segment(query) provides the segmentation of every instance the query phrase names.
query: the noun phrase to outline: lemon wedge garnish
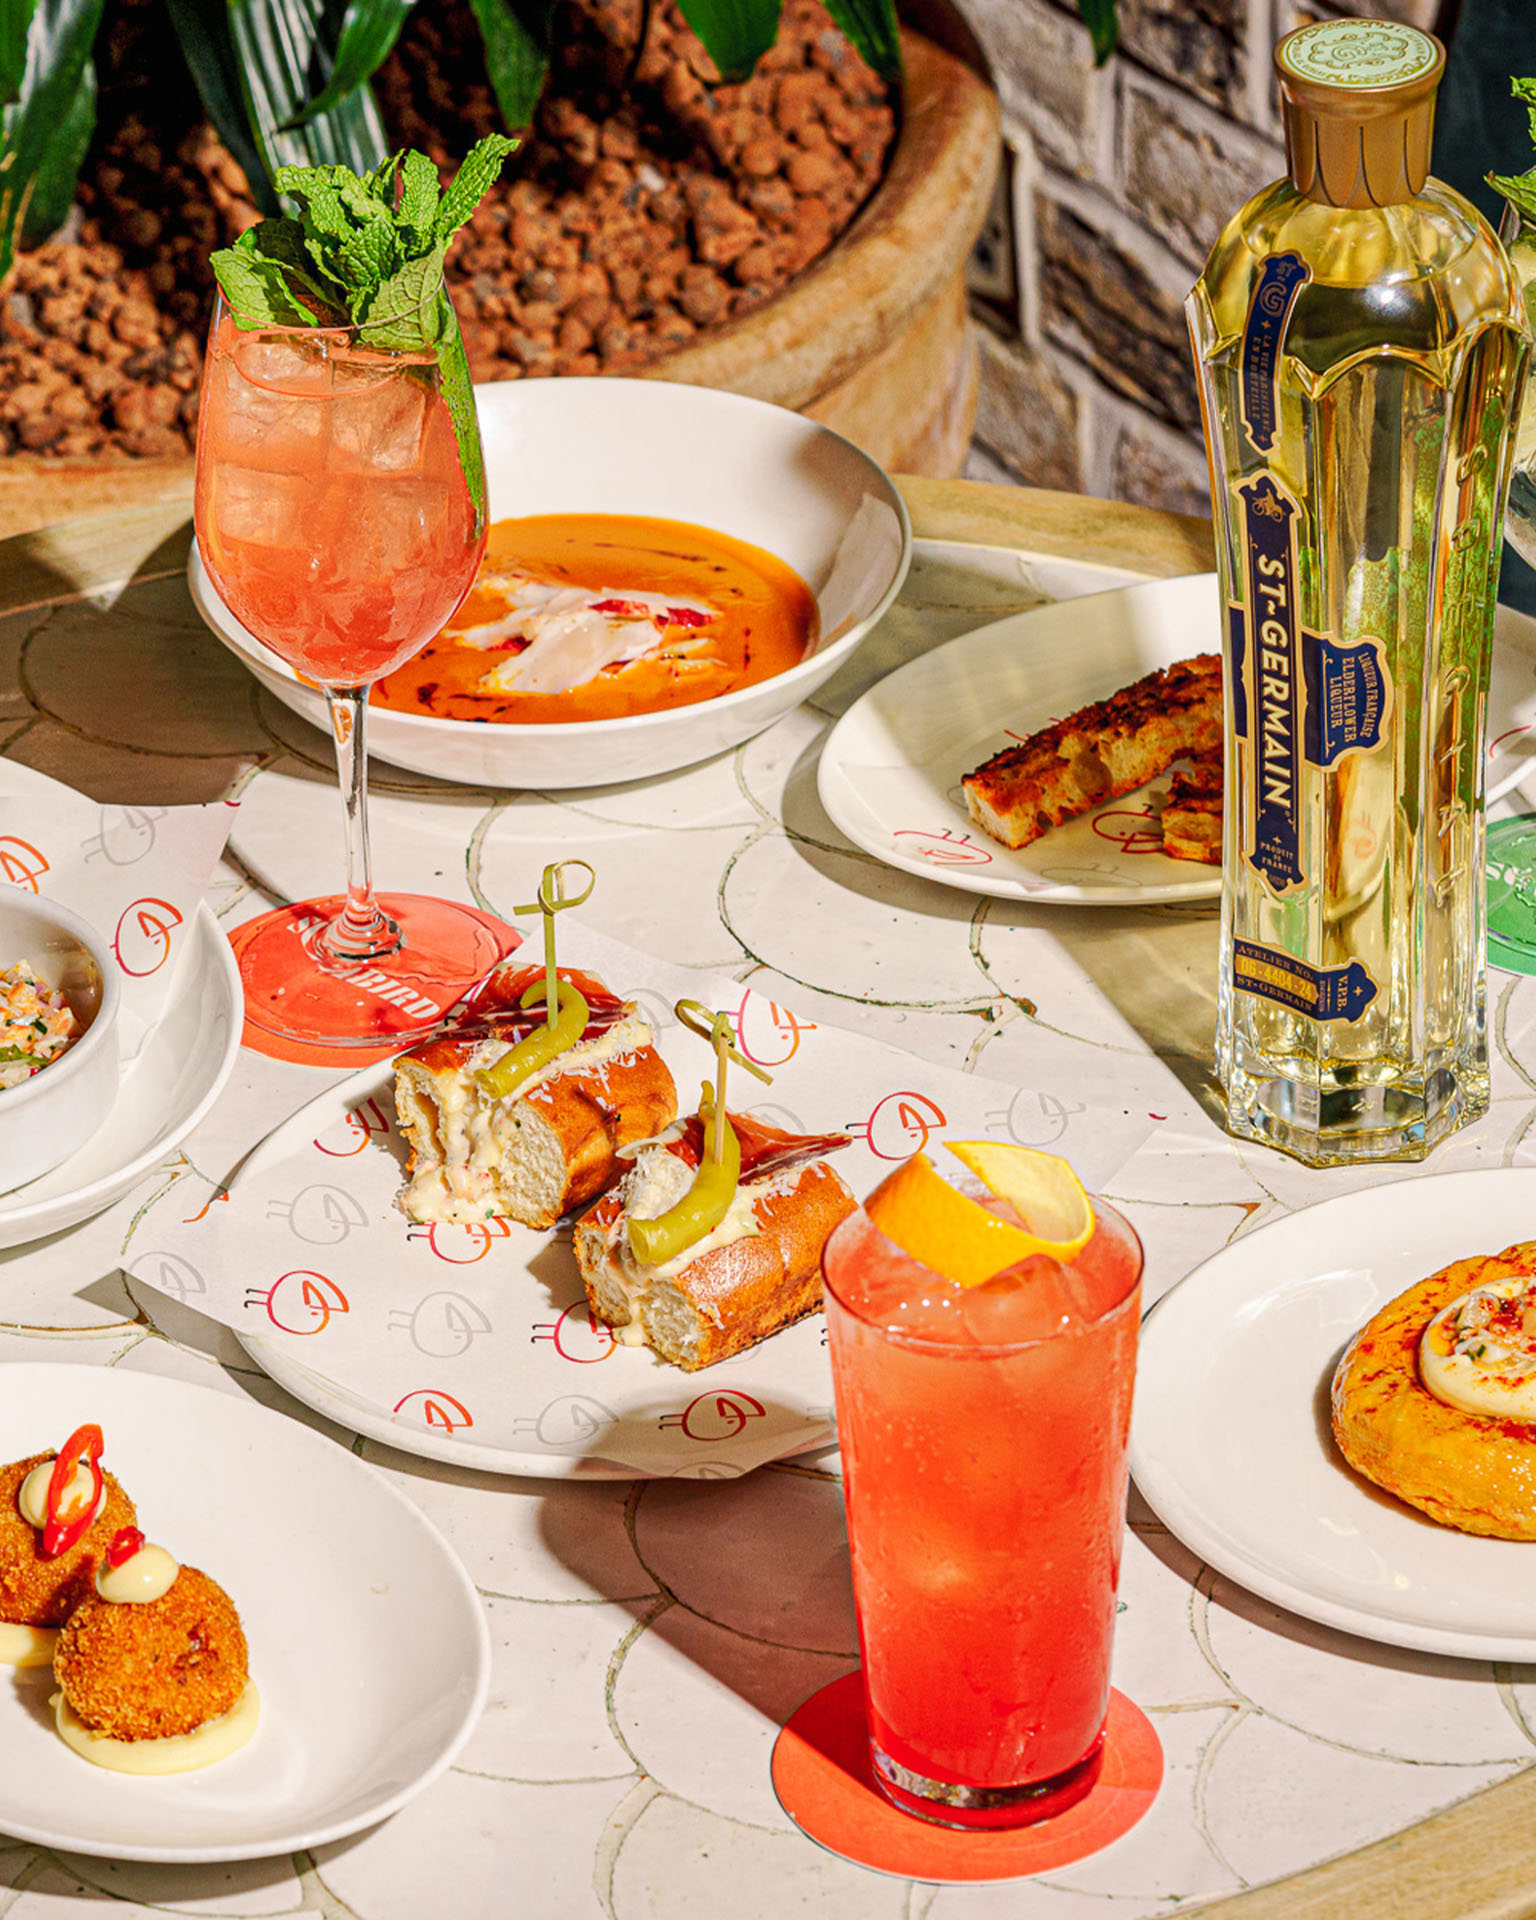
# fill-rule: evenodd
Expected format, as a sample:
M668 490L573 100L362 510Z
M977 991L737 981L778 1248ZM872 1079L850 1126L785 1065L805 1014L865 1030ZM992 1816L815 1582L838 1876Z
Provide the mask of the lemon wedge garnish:
M908 1255L964 1288L978 1286L1019 1261L1041 1254L1067 1261L1080 1251L1094 1232L1092 1205L1069 1165L1063 1160L1022 1147L985 1142L948 1143L952 1152L993 1192L1012 1205L1027 1228L1001 1219L945 1181L922 1153L901 1165L864 1203L873 1224Z

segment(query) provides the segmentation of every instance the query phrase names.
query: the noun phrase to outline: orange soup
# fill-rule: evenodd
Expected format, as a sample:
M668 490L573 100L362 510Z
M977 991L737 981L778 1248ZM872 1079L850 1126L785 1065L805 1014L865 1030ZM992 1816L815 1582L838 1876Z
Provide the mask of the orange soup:
M450 625L417 656L375 684L371 700L391 709L441 718L513 723L587 721L652 712L707 700L777 675L803 659L818 637L817 601L798 573L765 551L700 526L639 516L560 514L509 519L493 525L475 585Z

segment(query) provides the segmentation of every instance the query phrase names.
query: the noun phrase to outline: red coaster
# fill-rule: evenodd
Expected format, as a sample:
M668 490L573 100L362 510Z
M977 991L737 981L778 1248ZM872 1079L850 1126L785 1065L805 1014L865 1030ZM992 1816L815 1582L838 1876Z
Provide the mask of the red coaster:
M446 989L434 977L419 978L418 956L409 949L346 977L312 976L315 998L338 1015L338 1031L351 1026L376 1036L345 1045L302 1040L273 1029L248 1012L243 1026L242 1045L262 1055L295 1064L354 1069L392 1056L414 1041L410 1029L419 1029L431 1006L457 997L521 944L523 934L491 914L461 902L449 903L458 922L469 930L468 950L472 977ZM253 942L280 930L288 953L279 950L278 958L301 977L311 966L303 948L320 923L312 908L340 909L340 899L275 909L230 929L229 939L244 976ZM421 907L430 911L441 903L420 895L380 895L385 911Z
M986 1882L1031 1876L1067 1866L1099 1851L1133 1827L1153 1805L1163 1776L1163 1753L1156 1733L1146 1716L1122 1694L1112 1689L1100 1777L1086 1797L1060 1814L1036 1825L1004 1830L967 1831L935 1825L900 1812L877 1790L870 1767L862 1674L856 1671L818 1691L798 1709L779 1734L772 1757L772 1780L782 1809L812 1840L854 1863L899 1877L928 1882Z

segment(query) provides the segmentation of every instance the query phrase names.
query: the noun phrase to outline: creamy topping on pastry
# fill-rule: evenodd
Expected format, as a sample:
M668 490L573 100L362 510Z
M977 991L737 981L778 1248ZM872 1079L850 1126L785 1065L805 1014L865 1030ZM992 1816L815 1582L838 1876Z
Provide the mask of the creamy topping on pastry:
M562 1053L517 1084L511 1093L498 1100L487 1094L475 1078L476 1071L490 1068L512 1047L512 1041L487 1036L457 1071L435 1078L435 1142L441 1149L440 1160L423 1160L401 1198L404 1209L412 1220L463 1224L481 1219L494 1209L496 1171L516 1144L521 1125L520 1104L545 1083L576 1073L604 1073L609 1063L650 1045L653 1030L637 1011Z
M74 1752L92 1763L109 1770L142 1775L164 1775L208 1767L243 1747L255 1732L260 1713L260 1698L254 1683L249 1681L232 1710L185 1735L130 1741L95 1733L81 1720L62 1692L51 1696L59 1735Z
M1475 1415L1536 1422L1536 1276L1520 1275L1476 1287L1441 1309L1425 1329L1419 1348L1420 1375L1427 1389L1447 1405Z
M98 1565L95 1576L95 1591L104 1601L121 1604L149 1604L163 1597L175 1582L180 1572L179 1563L162 1547L147 1542L126 1560L113 1567L105 1562Z
M55 1463L52 1457L31 1470L22 1483L17 1496L17 1508L22 1517L35 1528L42 1529L47 1523L47 1494ZM94 1481L89 1463L83 1460L76 1470L61 1504L65 1512L89 1498ZM99 1518L106 1502L107 1492L103 1483L92 1519Z
M687 1160L660 1147L640 1154L623 1187L624 1216L645 1220L657 1219L677 1204L691 1188L697 1171ZM619 1255L627 1275L672 1279L686 1267L712 1250L761 1233L753 1202L761 1189L738 1183L727 1212L717 1225L673 1258L649 1269L635 1259L626 1230L621 1228L618 1240Z
M23 1669L51 1666L59 1629L9 1622L0 1622L0 1664Z

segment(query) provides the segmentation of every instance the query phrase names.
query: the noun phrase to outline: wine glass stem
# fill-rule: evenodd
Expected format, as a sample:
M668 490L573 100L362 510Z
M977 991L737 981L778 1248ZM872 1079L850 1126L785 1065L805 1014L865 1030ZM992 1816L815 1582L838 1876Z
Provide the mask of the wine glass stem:
M330 958L347 964L387 957L400 949L400 929L381 909L373 893L367 813L366 721L369 690L368 686L325 688L337 761L344 810L347 875L347 897L344 911L323 930L318 941Z

